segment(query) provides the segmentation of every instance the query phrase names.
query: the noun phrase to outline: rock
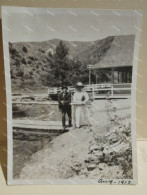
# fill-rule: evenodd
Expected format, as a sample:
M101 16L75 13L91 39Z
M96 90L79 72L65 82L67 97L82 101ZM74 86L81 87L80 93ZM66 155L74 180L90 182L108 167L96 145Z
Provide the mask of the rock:
M94 170L97 166L95 165L97 164L91 164L87 166L87 170L90 171Z
M103 151L103 154L106 156L111 154L112 152L113 154L113 151L110 147L106 146Z
M106 135L108 141L109 140L118 139L117 135L115 134L117 133L111 132Z
M114 152L111 148L107 146L108 147L105 147L103 151L104 159L105 162L108 162L112 160L112 156L114 153Z
M105 163L99 163L98 168L101 170L105 169L107 166L107 164Z
M118 137L115 137L109 141L112 143L115 143L119 141Z
M97 157L93 155L94 156L90 156L83 162L87 163L90 163L98 160L98 158Z
M78 163L75 162L71 167L72 170L78 175L80 172L82 168L82 164L77 162Z
M130 148L129 143L121 142L120 144L113 147L112 146L113 150L114 151L117 153L121 153Z
M119 145L120 143L121 145L121 140L120 140L117 142L112 144L111 146L112 150L114 147Z
M93 145L90 147L90 151L96 151L101 149L101 147L97 145Z
M97 151L94 153L97 158L100 159L102 156L103 158L103 152L99 150L100 151Z
M79 167L71 167L74 172L78 175L80 172L80 171Z

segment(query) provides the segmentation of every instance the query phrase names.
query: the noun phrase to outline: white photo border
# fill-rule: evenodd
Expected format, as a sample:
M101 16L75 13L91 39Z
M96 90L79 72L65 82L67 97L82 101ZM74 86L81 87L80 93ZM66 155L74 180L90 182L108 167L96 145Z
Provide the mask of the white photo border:
M104 9L106 10L92 8L88 9L82 8L34 8L24 7L6 6L2 6L2 21L3 43L4 56L5 72L6 91L7 115L7 149L8 147L7 155L8 159L7 164L7 184L11 185L26 184L82 184L99 184L98 180L102 178L94 179L78 179L74 180L70 179L61 179L51 180L47 179L29 180L19 180L13 179L13 147L12 114L12 106L11 83L10 71L9 48L9 42L7 32L11 29L7 26L8 20L8 15L15 12L16 13L21 13L27 10L29 10L32 14L33 10L35 12L44 12L44 9L52 11L56 11L73 10L86 11L91 10L95 10L100 11L105 13L114 11L121 11L121 13L134 13L138 14L137 19L137 27L135 39L135 43L133 61L132 86L131 105L131 123L132 141L133 169L133 179L123 179L126 183L130 181L132 185L133 184L137 184L137 165L136 132L136 99L137 71L138 58L139 50L139 46L141 26L142 16L143 14L141 10L110 10ZM122 179L113 179L113 183L111 184L121 184ZM101 184L107 184L111 183L109 178L107 182L99 183Z

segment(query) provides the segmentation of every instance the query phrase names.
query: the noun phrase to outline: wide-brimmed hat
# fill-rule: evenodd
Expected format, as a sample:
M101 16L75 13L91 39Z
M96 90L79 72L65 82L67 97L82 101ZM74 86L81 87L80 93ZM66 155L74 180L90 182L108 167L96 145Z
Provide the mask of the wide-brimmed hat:
M76 85L76 88L83 88L85 86L80 82L79 81Z

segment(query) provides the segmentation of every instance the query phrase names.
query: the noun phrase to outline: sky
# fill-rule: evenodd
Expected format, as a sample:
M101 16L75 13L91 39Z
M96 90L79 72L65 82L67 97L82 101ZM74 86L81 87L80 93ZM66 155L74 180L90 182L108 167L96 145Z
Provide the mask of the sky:
M135 34L139 27L138 26L139 22L138 19L141 13L137 11L131 11L109 10L97 10L89 9L91 10L75 9L62 9L30 8L8 8L4 7L3 12L2 18L3 22L3 27L6 33L7 41L12 42L16 42L45 41L56 38L64 40L73 41L92 41L104 38L108 36L115 35L120 35Z

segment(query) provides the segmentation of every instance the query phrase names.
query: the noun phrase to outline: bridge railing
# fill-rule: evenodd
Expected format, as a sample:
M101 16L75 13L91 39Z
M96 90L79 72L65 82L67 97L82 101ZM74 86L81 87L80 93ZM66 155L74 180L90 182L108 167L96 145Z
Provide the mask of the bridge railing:
M112 84L108 86L107 85L103 86L100 87L102 88L100 88L96 86L94 86L92 91L93 95L94 100L95 99L102 98L106 98L104 97L109 96L111 98L130 98L131 96L131 83L127 83L123 84Z
M113 98L129 98L131 95L131 83L112 84L110 83L104 83L100 84L96 84L86 85L84 86L84 90L92 94L93 98L93 99L102 98L104 98L109 92L110 97ZM58 94L61 92L61 88L60 87L58 88L49 88L48 93L49 95L53 95ZM69 86L68 89L72 94L75 90L75 87L71 86Z

